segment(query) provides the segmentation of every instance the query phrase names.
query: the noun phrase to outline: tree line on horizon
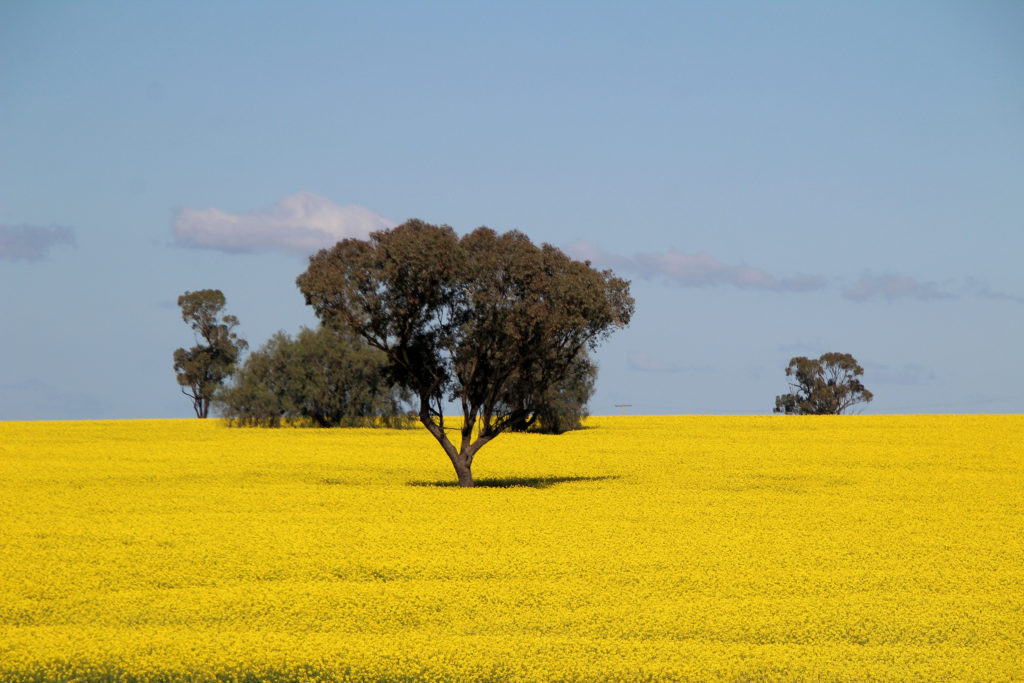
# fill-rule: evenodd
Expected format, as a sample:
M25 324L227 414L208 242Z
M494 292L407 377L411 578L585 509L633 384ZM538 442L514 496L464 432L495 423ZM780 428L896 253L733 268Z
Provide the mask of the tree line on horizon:
M206 337L193 349L177 349L174 358L235 358L239 361L226 369L222 363L203 372L196 363L188 367L176 361L175 368L183 393L192 400L197 417L206 417L213 409L233 426L252 427L310 426L315 427L409 427L417 420L410 408L411 392L388 379L386 356L347 332L320 325L313 329L303 326L295 337L282 330L274 334L265 344L240 361L246 340L220 333L214 343L226 347L217 351ZM565 378L554 385L543 405L536 408L536 421L511 426L509 430L556 434L582 428L582 420L590 414L587 405L596 385L597 367L586 353L581 353ZM184 293L178 300L192 311L187 302L197 299L221 300L224 296L218 289ZM207 381L197 384L196 377L204 377Z
M285 423L325 427L352 426L408 426L418 420L436 439L451 461L461 486L473 486L471 464L478 449L503 432L531 430L558 433L581 427L598 373L590 354L616 330L627 326L636 307L627 281L569 257L551 244L535 245L518 230L500 234L484 226L460 238L450 227L411 220L392 229L375 232L366 240L346 239L313 255L296 283L321 322L315 329L302 328L295 337L281 331L241 361L247 342L237 335L238 318L222 313L227 300L219 289L187 291L177 299L183 319L194 330L197 345L174 351L174 367L181 390L191 400L197 417L206 418L213 406L234 425L275 427ZM874 397L859 380L864 370L850 354L827 353L816 359L795 356L786 369L791 391L776 398L774 412L793 415L840 414ZM444 414L453 405L463 418L454 431ZM449 437L449 431L461 432L458 448Z

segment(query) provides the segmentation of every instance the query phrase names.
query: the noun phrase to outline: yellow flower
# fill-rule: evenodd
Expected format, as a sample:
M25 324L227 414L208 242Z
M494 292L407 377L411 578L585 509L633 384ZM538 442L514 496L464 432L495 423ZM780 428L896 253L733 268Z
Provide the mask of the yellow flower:
M566 435L507 434L488 445L475 462L476 490L432 485L454 480L449 464L429 434L415 430L231 430L213 420L0 423L0 681L471 680L1010 680L1022 678L1024 563L1024 416L759 417L600 417Z

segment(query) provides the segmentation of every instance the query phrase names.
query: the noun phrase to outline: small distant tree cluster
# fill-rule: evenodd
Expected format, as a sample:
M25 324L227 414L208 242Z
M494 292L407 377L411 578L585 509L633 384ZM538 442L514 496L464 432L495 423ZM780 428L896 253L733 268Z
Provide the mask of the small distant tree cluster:
M816 359L801 357L792 358L786 370L786 376L794 378L790 383L791 392L776 397L774 413L803 415L817 415L842 414L856 404L871 402L873 395L859 379L864 370L850 354L827 353Z
M385 354L343 331L320 327L314 330L303 328L295 338L280 331L259 349L251 353L236 373L232 383L219 392L217 402L220 413L236 425L278 427L284 422L321 427L356 426L405 426L409 421L405 406L409 395L387 377Z
M242 351L247 348L247 342L233 331L239 320L233 315L220 315L226 303L224 294L218 289L205 289L193 292L187 291L177 299L182 318L192 329L196 336L197 344L189 349L177 348L173 355L175 372L182 392L192 400L194 412L198 418L206 418L217 390L232 373Z

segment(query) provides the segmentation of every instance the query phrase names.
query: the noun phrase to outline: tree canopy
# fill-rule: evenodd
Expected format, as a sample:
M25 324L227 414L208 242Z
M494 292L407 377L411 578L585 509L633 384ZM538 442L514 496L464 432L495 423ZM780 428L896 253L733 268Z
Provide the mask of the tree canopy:
M565 380L585 349L593 349L615 330L628 325L635 306L627 281L570 258L552 245L535 246L524 233L513 231L501 234L483 226L460 238L451 228L411 220L395 228L373 233L368 240L347 239L310 257L309 267L296 281L307 302L326 325L348 329L387 356L389 376L415 396L420 421L439 442L455 468L460 485L472 487L471 465L478 449L513 425L532 425L552 387ZM460 445L457 449L448 437L444 406L449 400L461 408Z
M320 326L316 330L304 328L294 338L282 331L275 334L259 349L250 353L235 375L231 384L218 393L216 401L221 413L235 425L277 427L284 421L322 427L353 426L398 426L406 421L404 405L409 394L389 381L386 370L387 358L380 350L371 347L348 331Z
M173 354L175 373L182 392L192 400L194 412L198 418L206 418L216 391L233 371L240 354L247 346L247 342L233 331L239 320L233 315L220 316L226 302L223 292L216 289L205 289L193 292L187 291L177 299L182 318L192 329L199 343L189 349L177 348Z
M864 387L859 378L864 371L851 354L833 353L823 354L818 360L800 356L792 358L786 370L786 376L794 378L790 383L791 392L776 397L775 413L807 415L842 414L856 404L870 402L874 395Z

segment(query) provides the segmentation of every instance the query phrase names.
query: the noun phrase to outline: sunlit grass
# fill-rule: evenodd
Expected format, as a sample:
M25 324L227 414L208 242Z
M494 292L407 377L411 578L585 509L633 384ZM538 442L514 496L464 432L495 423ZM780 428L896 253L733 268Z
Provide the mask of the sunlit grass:
M763 417L592 417L588 429L560 436L505 434L481 451L474 465L477 489L455 488L454 472L436 442L422 430L231 430L214 421L132 421L0 424L0 680L793 680L1010 680L1024 678L1024 416L857 416L833 418Z

